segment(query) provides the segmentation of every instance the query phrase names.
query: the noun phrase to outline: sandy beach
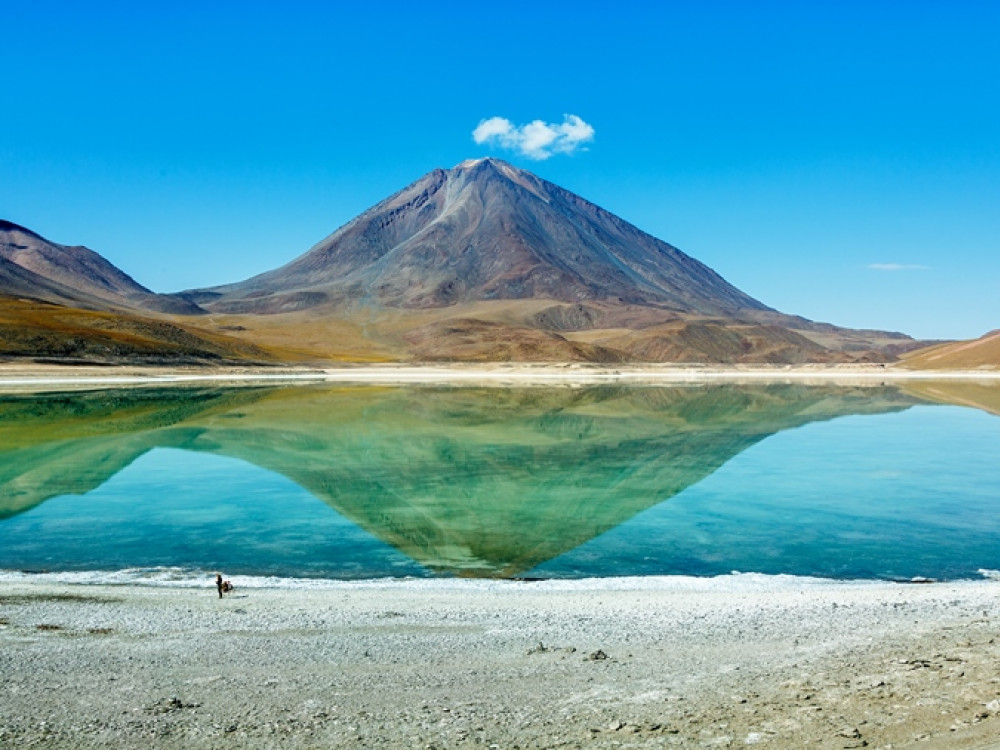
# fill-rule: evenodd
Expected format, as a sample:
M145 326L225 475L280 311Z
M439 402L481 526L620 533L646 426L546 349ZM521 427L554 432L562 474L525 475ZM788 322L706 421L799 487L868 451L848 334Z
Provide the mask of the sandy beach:
M1000 580L918 584L850 582L740 575L710 579L664 578L521 582L446 580L330 583L314 588L246 586L220 601L208 577L200 587L75 585L14 576L0 583L0 747L307 748L311 747L502 748L578 747L987 748L1000 746Z

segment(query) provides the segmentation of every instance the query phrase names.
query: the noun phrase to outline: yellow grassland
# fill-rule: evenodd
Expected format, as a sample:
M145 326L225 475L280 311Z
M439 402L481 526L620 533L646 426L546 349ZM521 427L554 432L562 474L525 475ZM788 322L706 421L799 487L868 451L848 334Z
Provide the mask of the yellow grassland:
M953 370L1000 369L1000 330L989 333L976 340L944 343L912 352L902 357L902 366L912 369L937 370Z

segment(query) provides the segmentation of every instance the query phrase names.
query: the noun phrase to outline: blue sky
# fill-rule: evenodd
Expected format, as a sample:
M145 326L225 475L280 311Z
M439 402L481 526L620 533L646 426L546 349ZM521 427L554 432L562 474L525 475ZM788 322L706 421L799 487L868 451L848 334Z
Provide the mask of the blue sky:
M593 201L708 264L746 292L783 311L843 325L898 330L923 338L969 338L1000 326L1000 2L614 2L399 3L243 2L186 3L0 2L5 34L0 71L6 105L0 123L0 215L60 243L88 245L153 290L166 292L239 280L290 261L354 216L433 168L484 155L500 156ZM486 118L559 124L572 114L593 128L593 139L577 150L538 160L493 143L475 144L471 132Z

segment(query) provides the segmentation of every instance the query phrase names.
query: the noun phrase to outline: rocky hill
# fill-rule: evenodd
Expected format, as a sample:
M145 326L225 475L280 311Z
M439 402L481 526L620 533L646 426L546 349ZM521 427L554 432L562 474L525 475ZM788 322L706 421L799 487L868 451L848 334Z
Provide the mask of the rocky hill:
M60 303L70 303L83 308L140 310L192 315L205 312L190 301L173 295L156 294L140 284L97 253L83 246L68 246L55 243L26 228L8 221L0 220L0 293L32 296ZM28 283L19 283L26 278Z
M142 286L97 253L80 246L64 246L49 241L34 232L9 221L0 221L0 359L26 359L67 363L89 362L164 365L204 363L266 363L273 357L251 343L202 327L200 318L188 317L205 312L186 299L154 293Z

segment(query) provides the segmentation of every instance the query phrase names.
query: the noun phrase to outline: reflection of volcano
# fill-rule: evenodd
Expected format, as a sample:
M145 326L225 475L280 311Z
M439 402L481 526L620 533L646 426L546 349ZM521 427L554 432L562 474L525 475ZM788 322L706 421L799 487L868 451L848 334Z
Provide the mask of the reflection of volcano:
M150 448L167 446L236 457L287 476L354 522L431 569L462 575L513 576L575 547L703 479L749 446L778 431L837 416L898 410L919 402L890 387L854 388L773 385L666 388L508 389L392 388L325 388L162 389L0 398L0 519L60 494L83 493L101 484Z

